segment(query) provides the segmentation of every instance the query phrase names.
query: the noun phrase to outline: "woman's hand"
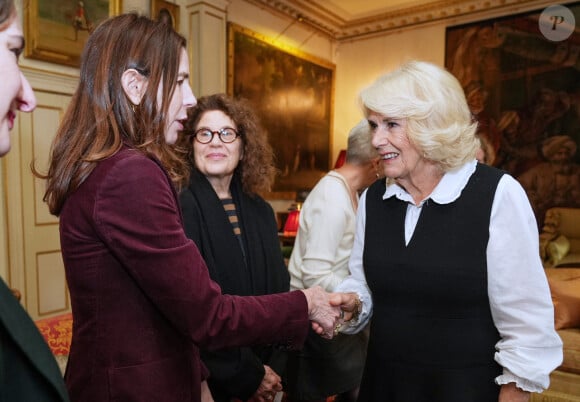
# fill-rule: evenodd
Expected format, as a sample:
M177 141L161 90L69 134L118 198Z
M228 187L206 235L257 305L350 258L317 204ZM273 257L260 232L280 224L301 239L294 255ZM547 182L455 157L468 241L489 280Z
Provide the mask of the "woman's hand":
M356 293L340 293L342 299L340 307L343 312L344 312L343 317L344 322L351 321L353 319L357 319L361 312L362 306L359 297Z
M282 391L282 387L281 378L268 366L264 364L265 373L264 377L261 383L255 393L249 401L252 402L265 402L272 401L278 392Z
M333 293L329 295L329 300L331 305L340 307L340 311L338 320L335 323L332 336L336 336L344 323L352 320L357 321L362 309L362 304L357 293ZM316 322L312 322L312 327L315 332L326 338L328 338L326 331Z
M342 300L341 294L332 294L325 292L319 285L305 290L302 290L306 297L308 305L308 310L309 318L312 322L312 329L318 334L328 339L332 339L335 331L335 327L340 323L341 317L341 312L340 307Z

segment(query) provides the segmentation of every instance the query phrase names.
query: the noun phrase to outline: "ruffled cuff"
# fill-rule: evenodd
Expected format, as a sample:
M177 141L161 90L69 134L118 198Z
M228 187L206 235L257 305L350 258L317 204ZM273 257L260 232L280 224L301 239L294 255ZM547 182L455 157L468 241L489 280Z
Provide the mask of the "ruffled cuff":
M509 371L508 369L504 368L502 375L498 376L495 380L496 384L501 385L511 383L515 383L517 387L525 391L537 393L541 393L545 390L543 386L525 379L518 377Z

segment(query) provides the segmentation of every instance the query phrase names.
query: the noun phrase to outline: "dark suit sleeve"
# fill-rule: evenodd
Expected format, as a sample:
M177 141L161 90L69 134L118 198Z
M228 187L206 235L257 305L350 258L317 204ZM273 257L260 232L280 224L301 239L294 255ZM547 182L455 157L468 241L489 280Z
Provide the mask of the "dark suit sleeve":
M33 321L2 280L0 278L0 401L25 401L68 402L68 396L62 376L54 357L48 346Z

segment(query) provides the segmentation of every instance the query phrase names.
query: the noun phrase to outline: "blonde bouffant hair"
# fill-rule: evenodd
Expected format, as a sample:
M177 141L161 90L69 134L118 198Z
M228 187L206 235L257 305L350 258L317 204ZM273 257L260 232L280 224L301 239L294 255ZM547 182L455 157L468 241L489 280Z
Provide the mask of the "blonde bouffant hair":
M397 69L378 78L375 82L360 93L360 101L365 117L374 112L392 118L405 119L407 123L407 134L410 141L424 157L438 164L443 171L452 170L473 159L480 142L475 134L477 126L467 103L463 89L457 79L446 70L433 64L419 61L411 61L402 65Z

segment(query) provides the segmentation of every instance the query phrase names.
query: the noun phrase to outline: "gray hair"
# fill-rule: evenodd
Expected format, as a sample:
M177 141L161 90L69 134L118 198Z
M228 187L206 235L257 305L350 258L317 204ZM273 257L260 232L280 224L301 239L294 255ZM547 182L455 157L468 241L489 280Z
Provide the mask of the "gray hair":
M379 156L378 152L371 143L372 133L369 123L366 119L362 119L359 123L350 130L348 138L348 143L346 157L346 162L354 164L363 164L369 162Z

